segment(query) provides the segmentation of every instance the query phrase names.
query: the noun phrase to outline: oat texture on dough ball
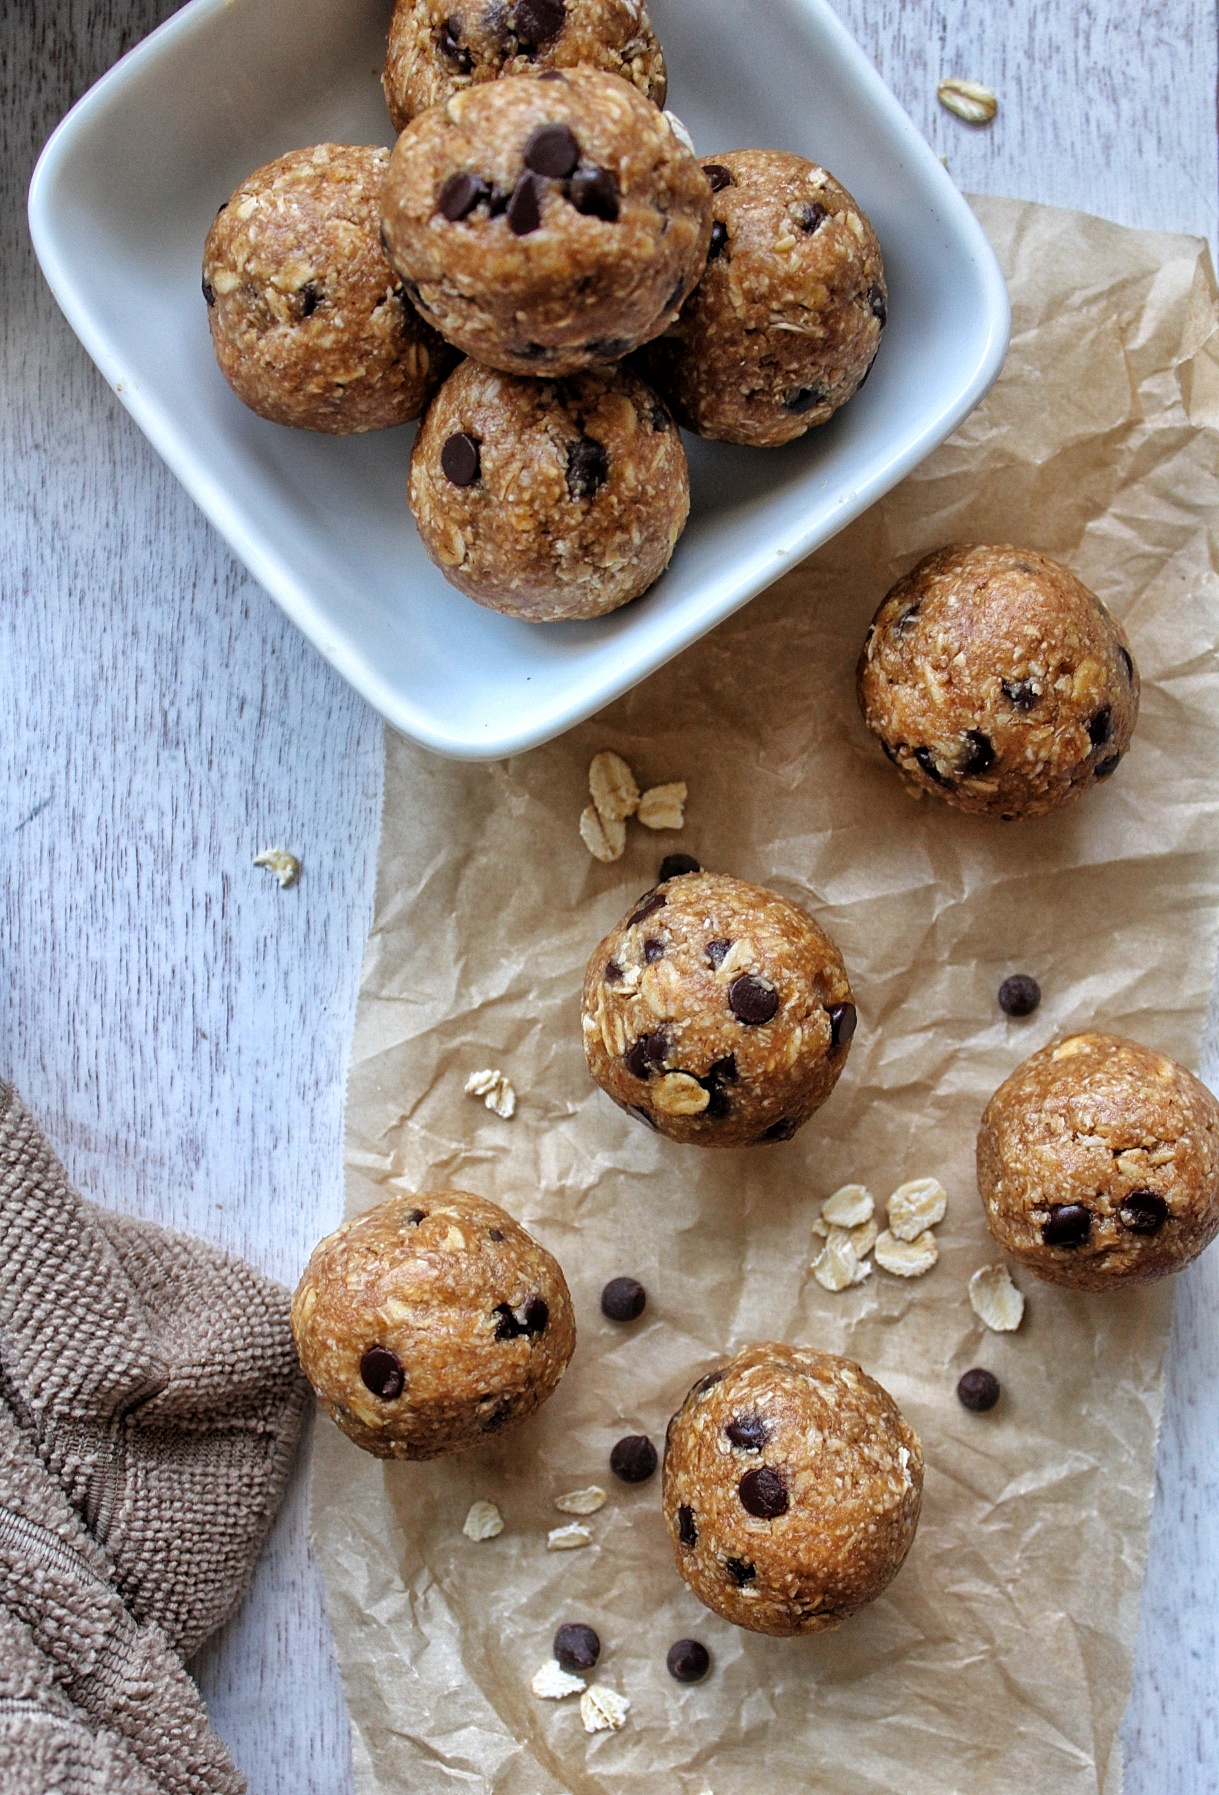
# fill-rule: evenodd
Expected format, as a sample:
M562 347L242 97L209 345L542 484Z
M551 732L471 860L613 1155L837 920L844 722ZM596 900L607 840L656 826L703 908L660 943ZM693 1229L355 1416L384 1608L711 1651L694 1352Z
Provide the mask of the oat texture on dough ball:
M817 1632L834 1626L881 1594L900 1568L915 1537L921 1502L924 1463L919 1439L886 1391L849 1359L807 1348L771 1343L750 1346L696 1382L668 1427L663 1477L663 1510L680 1575L705 1605L736 1625L775 1636Z
M1101 601L1071 571L1045 555L1010 545L954 545L929 555L895 585L883 601L868 631L857 672L858 700L866 723L912 794L939 797L960 809L1010 821L1054 812L1112 776L1129 746L1138 715L1140 681L1126 632Z
M1177 1271L1198 1256L1219 1233L1219 1103L1190 1072L1166 1056L1134 1042L1104 1033L1085 1033L1048 1046L1024 1061L996 1092L985 1110L977 1142L977 1180L991 1231L1011 1257L1047 1281L1079 1289L1100 1291L1151 1281Z
M647 99L663 108L667 87L664 57L642 0L494 0L397 0L390 25L382 83L394 128L400 132L415 115L468 87L504 76L542 75L551 70L581 66L599 69L627 80Z
M415 312L399 277L385 260L379 237L381 190L390 156L386 150L360 146L323 144L287 154L250 175L221 208L206 238L202 288L217 362L236 395L262 417L281 424L340 435L385 428L416 418L454 358L451 351Z
M713 225L707 272L675 323L642 353L642 367L669 402L680 422L704 436L754 447L779 447L825 422L860 388L877 353L887 315L887 294L880 247L870 222L850 195L827 171L793 153L750 149L703 160L713 191Z
M785 1141L826 1101L843 1070L858 1016L839 950L828 936L805 912L771 891L722 875L700 872L673 877L644 895L620 925L593 950L584 977L582 1025L586 1058L593 1077L615 1102L673 1140L706 1146L730 1146Z
M618 76L583 69L551 72L550 79L498 81L471 87L415 118L398 139L385 181L382 219L386 251L423 316L457 347L489 366L524 375L562 375L618 360L672 321L703 271L711 233L711 188L697 161L661 112Z
M379 1457L424 1459L470 1447L532 1415L554 1391L575 1349L575 1328L570 1294L560 1266L519 1224L494 1203L458 1191L395 1197L342 1226L315 1249L292 1300L292 1327L302 1367L328 1414L357 1445Z
M536 622L597 617L645 592L666 568L690 512L686 453L671 416L656 395L629 369L614 366L551 382L522 379L466 361L451 376L432 403L411 455L409 502L427 552L449 581L483 605Z

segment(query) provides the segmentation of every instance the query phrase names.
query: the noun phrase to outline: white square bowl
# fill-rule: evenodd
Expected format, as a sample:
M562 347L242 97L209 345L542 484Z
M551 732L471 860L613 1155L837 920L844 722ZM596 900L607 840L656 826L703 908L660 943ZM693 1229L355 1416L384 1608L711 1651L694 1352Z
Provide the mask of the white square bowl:
M644 598L597 622L533 626L483 609L448 586L426 558L404 501L413 426L344 440L285 429L256 418L231 393L214 363L200 284L202 241L219 204L245 174L286 150L320 141L393 142L378 82L389 0L193 0L98 81L56 130L41 156L29 194L30 228L42 268L65 315L132 416L237 554L317 648L395 727L447 756L499 758L552 737L622 693L752 597L885 493L954 429L995 380L1006 350L1011 318L1004 283L984 235L948 175L824 0L651 0L670 69L671 99L704 155L739 147L787 147L825 164L871 215L883 246L890 295L889 321L869 385L826 427L781 451L750 451L690 439L692 518L669 571Z

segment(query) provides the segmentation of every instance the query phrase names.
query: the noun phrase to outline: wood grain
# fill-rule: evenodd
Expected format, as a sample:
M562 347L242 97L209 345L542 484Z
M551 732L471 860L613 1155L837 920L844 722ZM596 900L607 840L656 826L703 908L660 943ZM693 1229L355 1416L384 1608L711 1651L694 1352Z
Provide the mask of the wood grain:
M24 226L24 193L37 149L61 114L120 54L174 9L162 0L13 0L0 11L0 322L2 526L0 544L0 1071L21 1085L83 1188L108 1202L210 1236L288 1280L341 1209L341 1109L346 1056L374 876L382 758L380 722L313 653L230 556L127 419L63 323L34 266ZM1134 224L1217 236L1216 39L1212 0L1152 0L1140 7L1061 0L839 0L839 10L962 186L1076 205ZM1203 1795L1219 1782L1219 1703L1212 1674L1219 1646L1219 1436L1211 1423L1219 1362L1219 1263L1213 1255L1180 1281L1138 1671L1126 1723L1127 1795ZM244 1607L194 1665L213 1714L258 1795L338 1795L351 1784L346 1721L305 1534L305 1483L299 1475ZM971 130L935 104L935 81L946 72L989 82L1002 102L993 127ZM304 865L300 888L284 894L250 859L269 844L292 847Z

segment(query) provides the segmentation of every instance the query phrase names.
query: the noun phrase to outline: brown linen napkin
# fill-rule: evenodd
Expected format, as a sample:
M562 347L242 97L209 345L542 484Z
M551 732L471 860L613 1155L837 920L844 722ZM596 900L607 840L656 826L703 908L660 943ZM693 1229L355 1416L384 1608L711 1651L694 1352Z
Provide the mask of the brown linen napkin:
M246 1265L203 1244L97 1208L77 1195L16 1092L0 1082L0 1795L46 1789L135 1795L237 1795L245 1788L180 1662L220 1625L240 1599L282 1495L309 1398L291 1346L287 1293Z

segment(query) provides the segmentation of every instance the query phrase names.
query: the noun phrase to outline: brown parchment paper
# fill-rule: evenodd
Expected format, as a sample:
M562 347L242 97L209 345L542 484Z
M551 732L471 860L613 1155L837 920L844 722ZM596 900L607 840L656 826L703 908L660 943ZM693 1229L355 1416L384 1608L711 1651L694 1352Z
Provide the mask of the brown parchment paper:
M1026 204L976 202L1013 290L1013 350L997 388L955 437L887 499L747 609L596 720L537 752L491 768L448 764L390 735L376 910L357 1018L348 1103L349 1211L364 1210L395 1188L464 1187L505 1203L559 1256L575 1293L580 1345L558 1394L534 1422L475 1453L427 1465L381 1465L320 1424L313 1522L351 1714L360 1795L476 1790L502 1795L713 1795L1115 1791L1145 1549L1171 1288L1079 1297L1021 1275L1028 1315L1016 1336L985 1334L966 1301L969 1273L996 1258L975 1193L972 1144L985 1099L1018 1060L1057 1032L1099 1023L1195 1064L1214 962L1219 894L1219 592L1211 530L1219 509L1219 351L1214 284L1204 246ZM675 1575L659 1512L660 1480L629 1490L608 1474L609 1446L636 1430L657 1441L689 1382L721 1352L769 1336L850 1352L887 1386L922 1435L928 1464L922 1524L907 1564L883 1599L832 1635L775 1641L737 1631L701 1608ZM1008 828L911 801L865 734L854 704L853 668L870 613L895 576L951 539L1016 540L1065 559L1127 622L1144 679L1141 724L1120 774L1063 817ZM860 1007L860 1028L837 1093L792 1144L727 1153L681 1148L650 1135L592 1087L582 1058L577 1002L585 956L676 847L805 903L841 944ZM862 1288L832 1296L809 1276L815 1205L845 1180L864 1180L881 1200L903 1178L936 1173L951 1193L937 1270L909 1284L877 1271ZM632 826L625 860L599 867L576 834L591 754L621 751L644 782L688 780L688 826L678 839ZM528 1685L561 1621L592 1622L605 1648L597 1676L631 1699L624 1731L586 1738L576 1702L538 1703ZM554 1496L595 1480L610 1492L588 1549L548 1554ZM599 1317L599 1288L619 1272L640 1276L650 1295L643 1321L623 1330ZM521 1106L505 1123L462 1094L467 1074L489 1064L510 1074ZM689 1633L709 1644L715 1669L703 1685L681 1689L664 1671L666 1647ZM972 1363L995 1369L1005 1398L991 1417L966 1415L952 1391ZM1031 1021L1007 1023L994 992L1013 969L1036 973L1046 998ZM500 1505L505 1533L475 1546L460 1531L475 1498Z

